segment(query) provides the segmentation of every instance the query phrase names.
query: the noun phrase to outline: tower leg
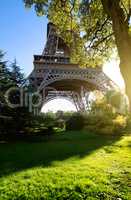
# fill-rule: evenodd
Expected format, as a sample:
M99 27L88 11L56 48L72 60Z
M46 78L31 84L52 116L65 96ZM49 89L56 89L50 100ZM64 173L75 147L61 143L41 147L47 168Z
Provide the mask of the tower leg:
M73 94L73 100L76 107L77 111L81 111L82 112L86 110L83 99L80 93L77 93Z

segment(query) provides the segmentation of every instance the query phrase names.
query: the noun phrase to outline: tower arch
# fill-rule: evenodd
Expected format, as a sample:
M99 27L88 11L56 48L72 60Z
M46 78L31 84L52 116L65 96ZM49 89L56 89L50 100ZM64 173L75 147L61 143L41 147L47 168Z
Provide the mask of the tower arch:
M83 69L77 64L72 64L70 61L70 50L63 40L57 34L55 26L50 22L48 25L47 37L47 41L44 49L42 55L34 55L34 68L32 72L29 77L30 84L35 88L38 93L42 93L45 91L43 96L42 104L47 101L54 98L59 96L71 99L74 103L77 109L81 111L86 110L88 102L88 95L91 91L98 90L102 91L104 94L107 90L118 89L118 86L103 72L102 67L93 68L89 67Z

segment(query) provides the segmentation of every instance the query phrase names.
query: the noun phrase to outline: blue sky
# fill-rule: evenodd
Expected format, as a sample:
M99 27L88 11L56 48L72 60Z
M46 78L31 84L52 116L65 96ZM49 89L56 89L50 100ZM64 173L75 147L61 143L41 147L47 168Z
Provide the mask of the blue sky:
M2 0L0 3L0 49L4 50L6 52L6 56L5 56L7 60L11 61L15 58L16 58L18 63L26 74L29 74L33 68L33 55L36 54L41 54L42 50L43 50L46 39L46 31L47 21L46 17L40 17L36 16L34 9L25 9L24 5L23 0Z
M25 9L23 2L22 1L24 0L1 0L0 5L0 49L5 50L3 51L7 53L6 54L5 58L10 61L13 61L15 57L16 58L18 63L21 67L22 68L24 73L27 75L32 71L33 67L33 55L36 54L41 54L43 50L46 41L47 21L46 17L40 17L36 16L34 9ZM58 110L75 110L75 108L72 104L72 103L66 100L55 100L44 106L43 111L47 112L49 110L55 111Z

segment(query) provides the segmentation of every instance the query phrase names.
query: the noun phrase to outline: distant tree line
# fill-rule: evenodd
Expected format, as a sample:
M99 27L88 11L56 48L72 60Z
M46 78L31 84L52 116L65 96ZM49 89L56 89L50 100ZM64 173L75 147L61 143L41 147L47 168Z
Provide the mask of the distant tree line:
M29 125L30 119L29 121L30 114L27 107L20 107L22 106L13 107L9 106L7 100L6 102L6 97L5 95L9 89L13 88L14 87L19 89L21 87L26 83L25 75L24 74L21 70L20 66L17 64L16 59L10 64L4 59L4 55L5 55L1 49L0 52L0 136L6 136L11 137L19 132L23 130L26 125ZM13 104L18 104L20 100L20 97L19 90L13 90L10 93L9 97L8 97L10 102Z

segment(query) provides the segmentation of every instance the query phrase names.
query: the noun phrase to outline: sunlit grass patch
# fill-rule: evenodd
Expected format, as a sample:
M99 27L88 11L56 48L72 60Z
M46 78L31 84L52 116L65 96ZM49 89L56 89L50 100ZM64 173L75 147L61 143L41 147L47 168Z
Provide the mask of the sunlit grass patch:
M96 200L115 200L119 199L126 200L131 200L130 190L131 166L131 136L124 136L119 138L100 136L82 131L80 132L71 132L57 135L47 142L33 143L24 143L2 144L0 148L0 172L1 176L0 181L0 200L11 199L18 199L16 200L27 199L72 199L77 200L81 199Z

